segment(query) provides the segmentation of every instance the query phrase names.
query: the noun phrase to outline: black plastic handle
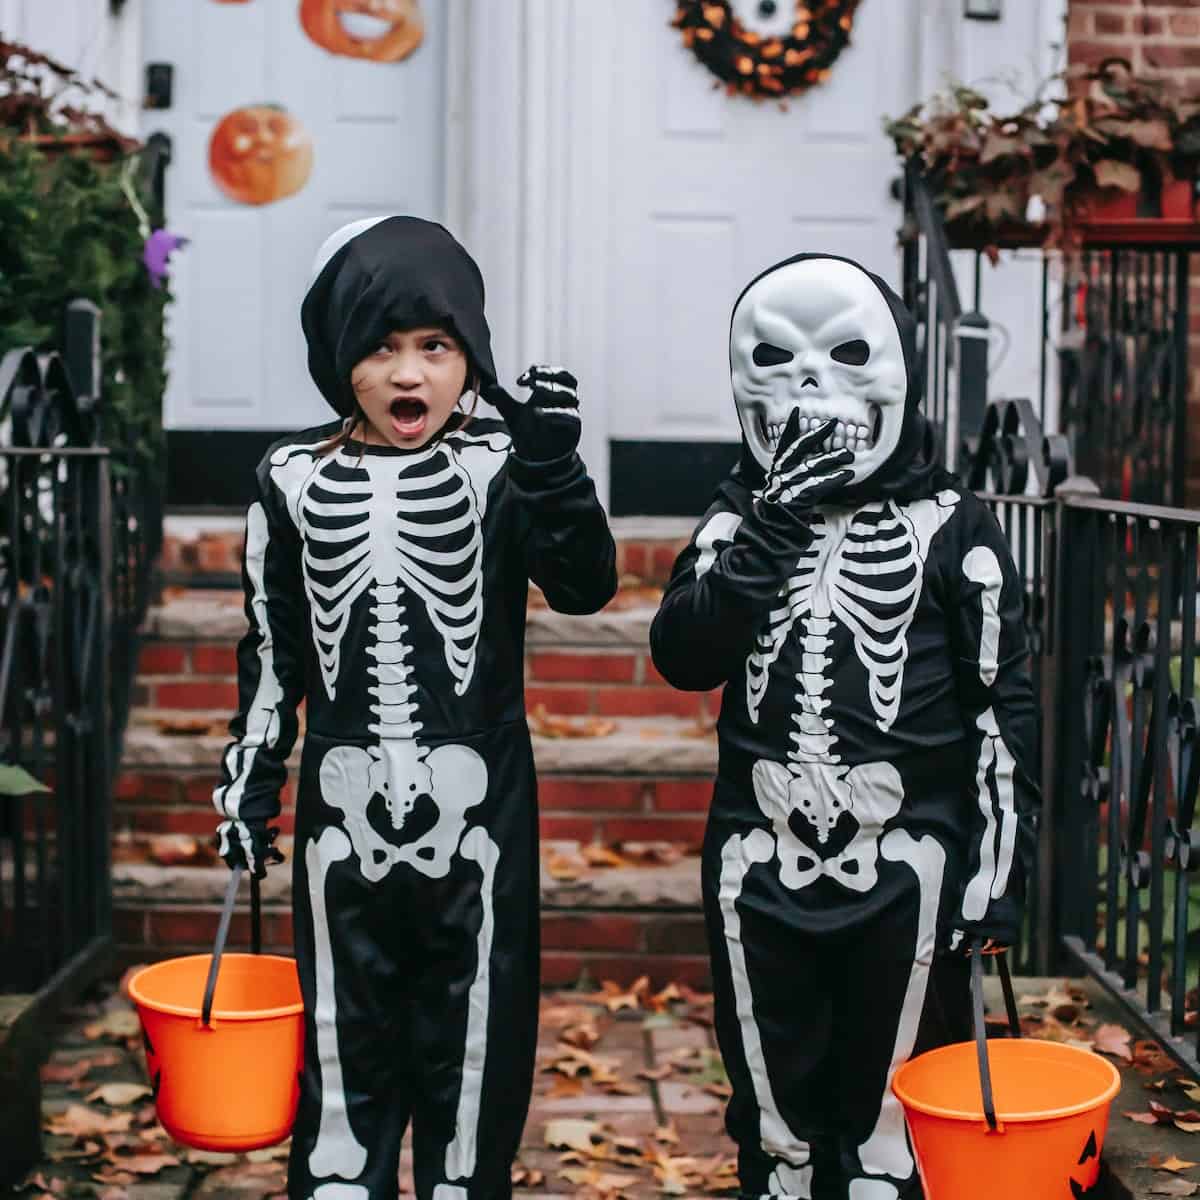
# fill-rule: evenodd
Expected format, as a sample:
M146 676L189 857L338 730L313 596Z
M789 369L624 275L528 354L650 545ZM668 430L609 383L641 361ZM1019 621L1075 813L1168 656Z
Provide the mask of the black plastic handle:
M998 1129L991 1078L983 1000L983 968L982 939L975 939L972 944L971 957L971 980L974 1034L976 1043L984 1117L993 1133ZM1001 952L995 956L1005 1001L1011 1037L1021 1038L1019 1018L1006 952Z
M235 866L231 872L225 895L209 969L202 1006L201 1021L203 1026L210 1027L213 1001L222 957L224 952L239 884L244 868ZM260 880L251 874L251 938L253 954L261 953L261 907Z

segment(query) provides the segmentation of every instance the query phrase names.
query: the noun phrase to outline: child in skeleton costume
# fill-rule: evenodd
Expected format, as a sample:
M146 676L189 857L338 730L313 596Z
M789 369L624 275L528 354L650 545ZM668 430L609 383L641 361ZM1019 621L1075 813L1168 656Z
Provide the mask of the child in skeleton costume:
M763 273L742 292L733 313L729 348L733 389L744 436L742 457L679 558L651 632L654 662L673 686L695 690L725 686L719 727L719 760L702 866L720 1045L733 1086L726 1124L737 1145L744 1195L885 1200L921 1195L891 1075L912 1053L969 1035L968 950L976 937L1007 946L1017 935L1037 797L1029 772L1033 709L1022 620L1022 591L1003 534L985 506L936 465L934 437L919 411L913 322L887 284L845 259L802 254Z
M258 468L258 499L249 507L244 577L249 630L238 649L240 704L215 797L223 857L258 872L275 859L272 828L302 698L308 710L296 809L294 868L295 945L306 1015L305 1063L289 1168L289 1197L299 1200L386 1200L397 1195L399 1143L412 1118L416 1194L424 1200L506 1197L531 1088L538 1002L538 860L535 777L523 698L523 647L528 581L538 583L553 609L578 613L599 610L616 591L615 550L603 511L577 450L580 426L573 378L563 370L532 367L520 382L533 388L529 402L518 403L496 384L480 271L462 247L440 226L405 216L348 225L324 245L301 313L313 379L344 420L276 442ZM472 419L456 409L467 388L481 392L506 419Z

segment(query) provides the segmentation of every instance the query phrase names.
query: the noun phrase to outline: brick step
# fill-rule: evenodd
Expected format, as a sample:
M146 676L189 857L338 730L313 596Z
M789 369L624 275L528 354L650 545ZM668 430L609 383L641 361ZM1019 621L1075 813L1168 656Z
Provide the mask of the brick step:
M541 875L543 983L548 986L572 985L585 974L595 981L609 978L626 985L645 973L657 988L675 980L706 990L710 985L701 903L698 859L690 857L668 866L595 870L580 880L557 880L543 867ZM122 964L210 950L228 876L225 868L166 867L118 862L114 867L114 923L117 951ZM275 869L263 884L263 949L281 953L292 953L289 871ZM236 948L249 942L249 915L244 901L231 925L230 946ZM571 850L573 842L544 842L544 849Z
M244 524L240 517L186 517L167 515L160 566L169 583L185 583L212 579L236 581L240 577ZM610 522L616 542L618 574L660 586L668 579L675 558L690 536L694 522L685 518L617 518Z
M617 844L623 841L664 840L695 847L700 842L716 761L716 739L707 726L676 718L617 719L613 734L596 738L532 737L538 777L542 836ZM176 713L135 710L126 734L122 769L114 791L114 826L117 831L139 837L171 832L206 837L212 832L215 815L210 801L221 755L227 743L224 713ZM300 746L289 759L290 776L283 793L282 831L291 833ZM214 731L198 735L163 733L155 720L197 719Z

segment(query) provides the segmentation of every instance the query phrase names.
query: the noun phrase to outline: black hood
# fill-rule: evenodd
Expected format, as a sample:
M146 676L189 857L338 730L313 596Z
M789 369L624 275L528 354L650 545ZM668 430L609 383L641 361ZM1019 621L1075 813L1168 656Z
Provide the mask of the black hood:
M935 429L920 410L922 390L916 341L916 322L900 298L884 280L853 260L838 255L801 252L758 273L742 290L733 306L731 317L750 288L767 276L794 263L815 259L840 261L854 267L868 277L884 298L898 330L906 369L905 407L899 440L891 455L867 478L838 493L836 501L850 505L883 499L906 501L926 498L955 483L957 479L942 466L939 441ZM741 454L734 473L752 488L762 483L764 473L743 435Z
M484 283L477 264L451 234L439 224L408 216L394 216L379 222L353 237L330 258L309 288L302 305L301 320L308 347L308 366L313 379L328 403L344 418L353 412L356 403L350 381L351 370L393 330L428 324L444 325L462 341L472 373L485 385L496 380L488 327L484 312Z

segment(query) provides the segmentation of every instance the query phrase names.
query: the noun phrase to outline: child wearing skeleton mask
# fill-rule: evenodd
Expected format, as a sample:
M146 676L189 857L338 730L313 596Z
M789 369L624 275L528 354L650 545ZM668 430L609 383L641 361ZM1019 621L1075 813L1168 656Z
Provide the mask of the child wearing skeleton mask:
M520 404L496 383L479 268L443 227L406 216L345 226L321 247L302 311L311 375L342 420L281 439L262 459L248 516L244 578L249 629L238 650L240 703L215 796L222 856L260 875L278 855L273 828L302 698L308 707L297 799L294 862L295 947L305 1006L305 1062L289 1167L289 1196L297 1200L389 1200L397 1195L400 1139L413 1120L415 1193L424 1200L506 1197L531 1088L538 1002L538 856L535 776L523 699L523 640L529 579L540 586L553 609L578 613L599 610L616 591L615 550L603 511L577 450L580 426L574 379L564 371L534 366L518 381L533 393ZM457 407L468 390L494 403L505 420L477 418Z
M744 1196L890 1200L921 1195L891 1076L912 1053L968 1036L970 948L997 949L1016 940L1035 837L1034 712L1022 618L1023 592L1005 538L986 506L938 467L932 431L920 413L913 320L885 282L843 258L802 254L764 272L743 291L733 311L729 348L733 389L744 436L742 457L679 558L650 633L654 662L676 688L703 690L725 685L719 726L719 761L701 868L713 968L717 1034L733 1088L725 1122L739 1149L739 1175Z

